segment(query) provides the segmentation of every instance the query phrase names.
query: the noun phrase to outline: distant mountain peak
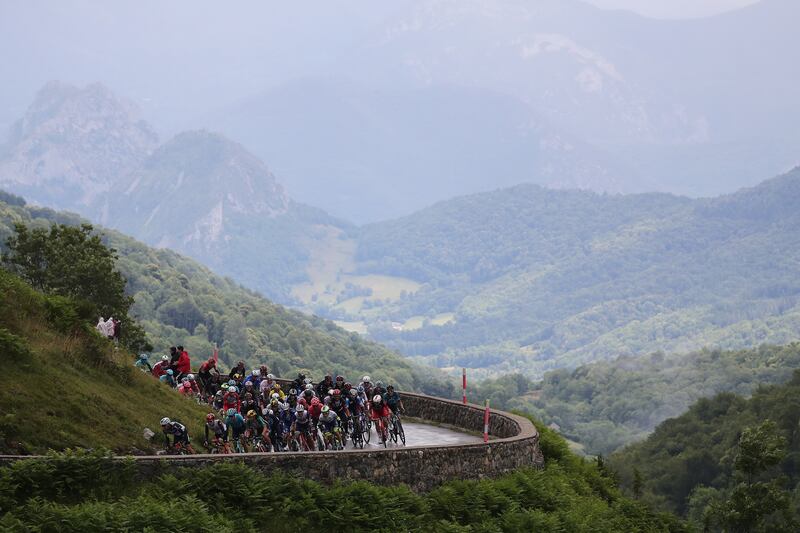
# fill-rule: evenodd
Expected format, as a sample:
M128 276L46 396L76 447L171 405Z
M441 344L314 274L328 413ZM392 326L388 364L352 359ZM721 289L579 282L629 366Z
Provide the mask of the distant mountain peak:
M57 81L51 81L42 87L23 117L12 126L0 165L0 186L6 186L39 202L58 207L76 208L86 214L92 214L99 200L126 172L140 164L156 147L158 140L156 133L149 125L138 119L138 109L132 103L116 97L107 87L96 82L83 88Z

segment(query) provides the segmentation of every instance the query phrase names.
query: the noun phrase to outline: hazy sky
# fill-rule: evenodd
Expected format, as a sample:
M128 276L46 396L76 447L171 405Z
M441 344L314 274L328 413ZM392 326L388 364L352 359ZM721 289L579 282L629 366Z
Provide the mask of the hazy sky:
M600 7L616 9L626 9L637 12L643 15L656 18L677 18L698 17L711 15L757 3L760 0L584 0Z

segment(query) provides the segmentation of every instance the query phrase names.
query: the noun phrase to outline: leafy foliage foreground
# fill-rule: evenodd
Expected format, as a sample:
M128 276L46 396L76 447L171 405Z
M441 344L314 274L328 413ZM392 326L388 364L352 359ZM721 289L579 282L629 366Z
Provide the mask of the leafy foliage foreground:
M13 531L144 530L197 531L294 531L323 526L328 530L440 531L683 531L683 525L672 516L652 513L644 505L623 497L604 470L571 454L562 438L544 429L540 443L547 458L544 470L521 470L496 480L450 482L426 494L416 494L405 486L385 487L365 482L345 482L328 486L278 473L263 476L242 464L226 463L203 468L181 469L141 482L131 461L114 460L100 452L53 454L46 460L27 460L0 468L0 529Z

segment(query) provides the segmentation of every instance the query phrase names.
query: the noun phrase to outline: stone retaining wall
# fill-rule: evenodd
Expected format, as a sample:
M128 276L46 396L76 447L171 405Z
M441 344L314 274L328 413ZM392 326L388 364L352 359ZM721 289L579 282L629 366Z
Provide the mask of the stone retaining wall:
M287 453L221 455L165 456L133 457L134 461L142 477L154 476L177 466L199 467L221 461L243 462L254 469L268 473L278 470L304 478L326 483L338 480L365 480L384 485L406 484L414 490L425 491L451 479L476 479L499 476L522 467L538 467L544 463L539 447L537 430L528 419L493 409L490 419L490 434L493 438L487 443L436 446L395 447L365 451L348 449L335 452ZM471 431L483 431L483 408L473 405L465 406L457 402L416 394L402 393L406 415ZM0 456L0 464L30 457L20 456Z

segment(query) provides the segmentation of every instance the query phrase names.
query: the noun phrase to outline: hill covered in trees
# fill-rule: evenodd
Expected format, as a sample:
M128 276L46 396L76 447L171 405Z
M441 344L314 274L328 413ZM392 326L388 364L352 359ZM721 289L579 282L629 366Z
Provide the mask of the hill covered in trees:
M729 196L697 200L657 194L618 196L576 191L554 191L528 185L454 199L401 219L365 226L358 235L355 270L361 274L389 274L418 282L418 288L393 301L369 301L356 314L349 314L346 303L332 308L341 320L363 319L371 336L397 349L441 367L472 367L489 374L519 371L535 377L552 368L577 366L586 362L655 352L682 353L709 346L731 349L755 346L765 342L784 345L800 338L800 211L800 168ZM436 323L436 316L449 316L447 324Z
M800 419L800 370L787 384L759 387L749 400L729 392L699 400L683 415L663 422L647 440L629 447L612 456L610 463L619 474L622 484L629 492L658 507L689 517L704 531L796 531L800 524L800 435L797 430Z
M764 346L754 349L730 351L706 349L688 354L667 356L661 353L582 365L574 370L560 369L546 373L541 381L533 381L519 374L486 380L472 387L471 394L476 398L490 398L494 406L528 412L546 424L557 424L561 433L568 438L581 444L588 454L608 454L622 446L645 438L660 422L684 413L694 401L723 392L747 396L761 384L781 384L791 379L793 370L800 367L800 342L784 346Z
M127 281L127 294L134 299L129 313L141 324L156 352L164 352L170 345L183 344L196 361L211 355L214 343L219 344L221 360L227 364L242 359L252 364L267 362L276 374L289 374L303 368L318 377L327 372L341 373L353 379L367 373L408 390L423 390L447 396L450 392L434 372L414 364L380 345L343 330L330 321L289 310L212 272L194 261L169 250L154 249L114 231L103 231L103 241L116 250L118 257L116 266ZM54 223L78 226L85 221L76 215L26 205L23 199L4 193L0 200L0 243L13 235L15 222L34 228L48 228Z

